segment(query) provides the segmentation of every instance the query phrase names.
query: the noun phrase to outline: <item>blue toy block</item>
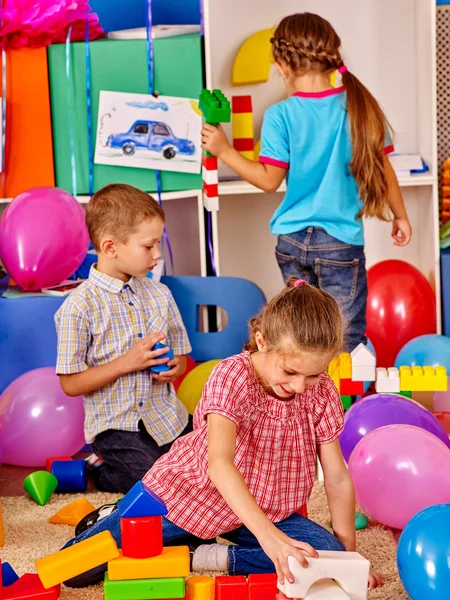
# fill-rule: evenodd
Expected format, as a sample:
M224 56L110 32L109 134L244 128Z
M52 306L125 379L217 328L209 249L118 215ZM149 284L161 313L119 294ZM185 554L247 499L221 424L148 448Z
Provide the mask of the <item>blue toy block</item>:
M138 481L118 504L119 513L121 518L129 518L157 516L161 516L166 515L168 511L166 506L162 499L145 485L142 481Z
M158 374L169 370L172 368L165 363L165 364L158 365L150 367L151 371ZM163 355L158 358L164 358L168 357L171 361L174 357L174 352L172 348L169 348L169 351ZM156 350L169 346L158 341L152 349L152 350Z
M2 582L3 587L8 587L14 583L20 578L8 562L1 562ZM0 596L1 598L1 593Z
M66 461L53 461L52 465L51 472L58 480L58 485L56 489L56 493L66 493L85 492L87 488L87 482L88 478L86 464L85 460L81 459L76 460Z

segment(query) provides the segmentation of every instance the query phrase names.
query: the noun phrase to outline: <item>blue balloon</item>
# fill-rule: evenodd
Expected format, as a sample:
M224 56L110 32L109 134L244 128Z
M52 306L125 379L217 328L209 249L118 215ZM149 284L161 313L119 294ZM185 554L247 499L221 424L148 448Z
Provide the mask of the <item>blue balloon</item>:
M439 504L425 509L415 515L407 524L400 537L397 552L397 562L400 577L405 588L412 600L448 600L450 593L450 571L449 567L450 547L450 504Z
M429 334L420 336L408 342L400 351L395 361L395 366L399 367L403 365L410 366L445 366L450 375L450 338L445 336L433 334Z

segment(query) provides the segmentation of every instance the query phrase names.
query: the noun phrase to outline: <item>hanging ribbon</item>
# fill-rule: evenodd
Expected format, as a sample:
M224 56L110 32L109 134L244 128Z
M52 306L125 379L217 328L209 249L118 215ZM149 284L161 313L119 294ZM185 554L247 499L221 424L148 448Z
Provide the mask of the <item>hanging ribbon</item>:
M1 125L2 129L1 134L2 162L1 160L2 182L2 194L5 195L5 176L6 154L6 131L7 99L7 55L5 49L4 37L2 37L1 42L2 72L2 121ZM3 0L0 0L1 20L1 27L3 30Z
M152 28L152 9L151 0L147 0L146 23L147 52L148 74L148 82L149 94L154 95L154 64L153 51ZM162 250L164 255L164 245L166 245L169 256L172 274L174 274L174 268L173 255L169 238L166 227L164 227ZM158 197L158 203L162 206L162 195L161 172L156 170L157 193ZM166 267L164 262L164 274L166 274Z
M86 62L86 97L87 117L88 139L88 146L89 190L90 198L94 193L94 184L93 161L93 146L92 123L91 80L91 60L90 53L89 30L89 23L87 18L86 20L85 46Z
M73 128L71 106L71 93L70 70L70 42L72 30L72 25L71 25L68 32L66 40L66 73L68 97L68 117L69 137L71 157L72 185L72 194L75 199L77 196L76 164L75 157L75 149L73 132Z

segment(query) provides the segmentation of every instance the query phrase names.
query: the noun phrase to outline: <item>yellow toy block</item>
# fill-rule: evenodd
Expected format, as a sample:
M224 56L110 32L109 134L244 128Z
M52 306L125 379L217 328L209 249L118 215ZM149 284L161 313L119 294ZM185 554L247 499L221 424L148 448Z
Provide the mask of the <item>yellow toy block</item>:
M250 160L255 160L254 152L252 151L240 151L239 153L244 157Z
M56 524L65 524L75 526L88 514L95 510L91 503L86 498L82 498L67 505L55 514L49 519L49 523Z
M215 594L215 578L208 576L194 576L186 579L186 598L189 600L214 600Z
M1 498L0 500L0 547L3 547L4 545L4 529L2 513L2 509Z
M350 353L341 353L339 357L340 371L340 379L352 379L352 366L351 357Z
M400 366L400 389L403 391L419 392L420 391L447 391L448 387L448 382L446 367L439 366L435 368L428 366L423 367L417 366L410 367L406 366Z
M249 138L253 139L254 135L253 113L249 112L250 113L232 113L232 133L233 139Z
M334 358L330 363L327 370L328 374L331 378L335 384L339 393L340 393L340 363L339 358Z
M118 558L108 563L108 575L110 580L130 580L160 578L176 578L189 576L190 572L190 565L189 548L186 546L176 546L172 547L165 547L160 555L154 557L142 559L131 558L123 556L121 551Z
M98 566L113 560L119 556L119 551L110 531L104 531L90 538L39 560L35 563L38 574L44 587L47 589Z
M248 85L267 82L269 78L271 65L273 61L270 40L274 33L275 28L258 31L252 35L242 44L237 53L233 64L232 75L232 85Z

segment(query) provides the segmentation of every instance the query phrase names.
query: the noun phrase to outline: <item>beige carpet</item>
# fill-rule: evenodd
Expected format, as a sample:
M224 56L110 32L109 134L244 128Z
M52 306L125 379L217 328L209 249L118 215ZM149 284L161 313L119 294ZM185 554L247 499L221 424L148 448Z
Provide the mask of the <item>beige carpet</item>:
M73 535L74 528L66 525L54 525L47 523L50 517L68 503L81 497L81 495L59 496L53 497L45 507L39 506L25 496L17 498L11 497L3 499L3 515L5 527L5 546L0 549L0 558L10 563L19 575L28 572L35 572L34 561L56 551ZM386 580L382 588L369 592L368 596L370 600L402 600L408 598L398 577L395 558L396 546L390 533L371 522L368 528L358 533L358 550L371 561L373 569L379 570ZM316 484L308 509L310 517L325 526L330 521L322 484ZM103 599L102 584L92 587L79 590L63 588L60 598L64 600L99 600ZM85 496L95 507L116 500L117 494L94 493Z

